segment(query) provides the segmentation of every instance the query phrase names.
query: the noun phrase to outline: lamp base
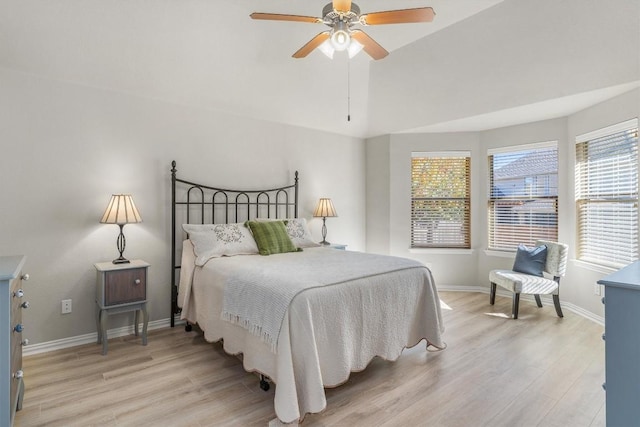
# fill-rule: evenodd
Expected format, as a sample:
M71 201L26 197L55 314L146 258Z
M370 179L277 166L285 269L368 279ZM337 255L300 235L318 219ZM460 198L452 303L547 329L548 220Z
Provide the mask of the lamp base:
M119 257L111 262L114 264L123 264L130 263L130 261L123 257L123 253L125 249L126 241L125 237L123 233L123 228L125 224L118 224L120 228L120 232L117 239L117 248L119 252Z
M320 242L319 243L319 244L324 245L330 245L330 242L324 240Z

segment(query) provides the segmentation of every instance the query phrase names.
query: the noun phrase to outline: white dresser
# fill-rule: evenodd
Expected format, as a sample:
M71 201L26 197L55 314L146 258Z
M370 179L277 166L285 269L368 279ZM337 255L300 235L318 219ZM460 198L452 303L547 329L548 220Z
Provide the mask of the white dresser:
M16 410L21 409L24 392L22 365L22 345L27 342L23 337L22 310L28 307L28 303L24 298L23 281L28 280L28 275L21 273L26 260L25 256L9 256L0 258L0 427L12 426Z
M606 391L606 426L611 427L617 427L636 426L640 424L640 370L638 366L638 358L640 354L640 260L598 281L598 283L605 286L605 297L603 301L605 308L605 367L606 382L603 386Z

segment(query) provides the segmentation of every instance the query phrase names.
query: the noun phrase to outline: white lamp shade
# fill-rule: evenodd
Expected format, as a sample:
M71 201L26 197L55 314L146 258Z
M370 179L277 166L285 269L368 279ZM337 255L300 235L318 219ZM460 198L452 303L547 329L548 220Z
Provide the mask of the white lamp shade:
M330 198L321 198L318 203L313 214L314 217L336 217L338 216L336 211Z
M114 224L138 223L143 221L132 199L131 195L125 194L120 194L116 195L112 195L108 205L99 223Z

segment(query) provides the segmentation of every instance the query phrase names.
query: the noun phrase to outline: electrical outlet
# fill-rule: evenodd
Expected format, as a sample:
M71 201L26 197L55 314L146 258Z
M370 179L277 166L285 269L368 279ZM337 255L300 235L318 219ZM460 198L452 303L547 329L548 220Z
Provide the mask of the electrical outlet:
M67 314L72 312L72 300L70 299L66 299L68 300L62 300L61 303L61 313L63 314Z
M599 296L601 295L601 288L599 284L595 284L594 287L594 295Z

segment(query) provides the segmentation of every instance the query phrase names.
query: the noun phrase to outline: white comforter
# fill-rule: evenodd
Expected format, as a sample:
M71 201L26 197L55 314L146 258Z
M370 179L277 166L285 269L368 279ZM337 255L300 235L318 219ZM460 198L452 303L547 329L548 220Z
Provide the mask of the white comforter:
M307 413L321 412L326 406L324 388L339 385L348 379L350 372L364 369L373 357L377 356L390 360L396 360L404 348L416 344L423 339L438 347L442 347L441 334L443 330L439 300L430 271L422 265L358 279L335 285L314 287L297 293L286 310L277 342L276 353L271 352L269 345L240 326L221 319L224 286L233 270L247 268L254 263L264 263L267 258L277 258L279 262L298 262L298 253L273 255L268 257L253 255L217 258L211 260L203 267L194 267L193 253L187 241L184 246L178 304L182 306L182 318L200 325L208 341L217 341L224 337L224 349L231 354L243 353L244 369L251 371L256 370L270 377L276 384L274 407L279 420L287 423L299 420ZM337 251L325 248L306 248L314 257L335 256Z

